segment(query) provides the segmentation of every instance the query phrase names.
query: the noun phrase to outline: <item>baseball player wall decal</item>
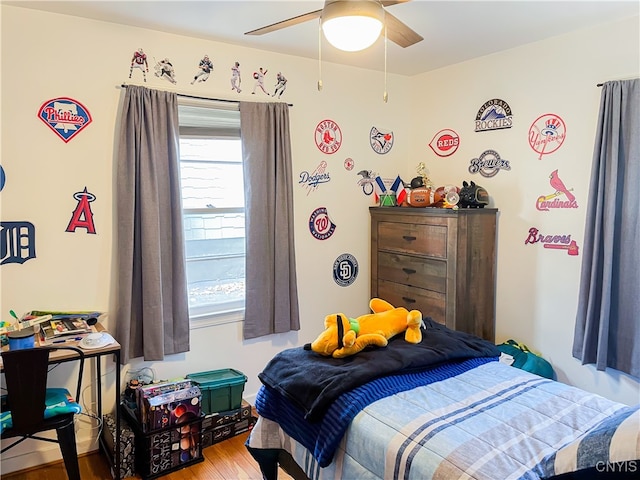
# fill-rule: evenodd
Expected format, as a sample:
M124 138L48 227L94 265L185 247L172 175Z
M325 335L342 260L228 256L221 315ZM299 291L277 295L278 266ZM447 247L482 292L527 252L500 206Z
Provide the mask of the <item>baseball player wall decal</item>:
M272 96L274 97L278 96L278 98L281 98L282 94L285 92L286 88L287 80L281 72L277 72L277 82L275 86L275 90Z
M236 61L231 68L232 74L231 79L231 83L232 91L237 91L237 93L242 93L240 88L241 82L240 63Z
M259 87L266 95L270 95L269 94L265 89L264 84L264 78L268 71L269 70L265 70L261 67L260 67L258 72L254 72L253 76L256 81L252 94L255 94L255 90Z

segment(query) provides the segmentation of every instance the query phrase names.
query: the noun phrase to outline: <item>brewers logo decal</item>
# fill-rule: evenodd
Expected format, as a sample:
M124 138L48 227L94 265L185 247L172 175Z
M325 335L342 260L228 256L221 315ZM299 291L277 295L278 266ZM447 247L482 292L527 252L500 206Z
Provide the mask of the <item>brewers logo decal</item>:
M460 142L458 134L454 131L450 129L444 129L437 132L429 144L430 148L434 151L435 154L441 157L446 157L450 156L457 151Z
M92 117L86 108L79 102L70 98L64 97L61 97L49 100L42 104L38 113L38 117L54 132L66 143L92 122Z
M326 119L320 122L315 129L315 142L318 149L325 154L332 154L338 151L342 143L342 136L340 128L334 121Z
M498 99L493 99L484 103L478 111L475 121L475 131L478 132L503 129L512 128L512 114L510 106L504 100Z
M358 263L355 257L348 253L344 253L336 259L333 265L333 273L334 281L340 286L345 287L351 285L356 280L358 272Z
M481 154L479 158L475 158L470 161L469 172L472 173L479 173L483 176L489 178L495 176L500 169L511 170L509 161L501 158L497 151L493 150L486 150Z
M548 155L558 150L565 140L566 132L566 127L562 118L554 114L546 114L537 118L530 127L529 132L529 144L534 151L539 154L538 160L541 160L543 155Z
M393 146L394 137L393 132L384 132L379 130L375 127L372 127L370 134L370 144L372 148L376 153L381 154L385 154L389 152Z
M326 207L319 207L313 211L309 219L309 228L312 235L319 240L325 240L332 236L336 228L336 226L331 220L328 215Z

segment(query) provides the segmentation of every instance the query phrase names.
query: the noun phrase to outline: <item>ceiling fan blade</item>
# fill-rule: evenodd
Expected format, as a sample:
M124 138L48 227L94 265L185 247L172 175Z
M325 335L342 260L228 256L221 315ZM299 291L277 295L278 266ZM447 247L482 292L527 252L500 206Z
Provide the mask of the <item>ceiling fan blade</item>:
M385 20L387 28L387 35L388 39L404 48L408 47L423 40L423 37L417 33L408 26L387 11L385 11Z
M299 24L308 21L319 18L323 10L317 10L294 17L263 27L247 32L245 32L245 35L261 35Z

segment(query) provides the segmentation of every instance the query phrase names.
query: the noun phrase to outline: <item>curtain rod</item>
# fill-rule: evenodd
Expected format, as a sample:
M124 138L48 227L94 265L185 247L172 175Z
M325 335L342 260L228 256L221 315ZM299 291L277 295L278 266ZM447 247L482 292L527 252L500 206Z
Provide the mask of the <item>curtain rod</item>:
M622 78L615 80L609 80L612 81L617 81L634 80L639 78L636 76L631 76L629 77ZM599 87L601 87L604 85L604 81L603 83L599 83L595 86Z
M240 104L240 100L234 100L217 98L209 97L197 96L175 92L177 96L194 99L201 100L207 100L224 102ZM129 85L123 83L119 86L122 88L128 88ZM293 107L293 104L290 103L286 104L290 107Z

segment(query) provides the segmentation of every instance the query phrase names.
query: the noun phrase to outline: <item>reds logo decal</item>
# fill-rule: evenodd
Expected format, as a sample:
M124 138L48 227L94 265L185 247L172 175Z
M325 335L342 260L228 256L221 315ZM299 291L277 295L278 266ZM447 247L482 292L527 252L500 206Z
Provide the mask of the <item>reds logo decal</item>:
M560 148L564 141L566 136L566 127L562 118L554 114L546 114L537 118L530 127L529 132L529 144L534 151L539 154L539 161L545 155L551 154Z
M372 148L376 153L381 154L385 154L389 152L393 146L394 137L393 132L383 132L379 130L375 127L372 127L370 134L370 144Z
M92 122L92 117L86 108L79 102L65 96L45 101L39 109L38 116L42 121L66 143Z
M316 126L315 133L315 142L318 149L325 154L332 154L338 151L342 143L342 136L340 128L334 121L326 119L322 121Z
M457 151L460 142L458 134L454 131L450 129L443 129L436 133L429 144L430 148L434 151L435 154L441 157L446 157L450 156Z
M326 207L320 207L313 211L309 219L309 228L312 235L319 240L325 240L332 236L336 229L336 225L331 220L328 215Z

